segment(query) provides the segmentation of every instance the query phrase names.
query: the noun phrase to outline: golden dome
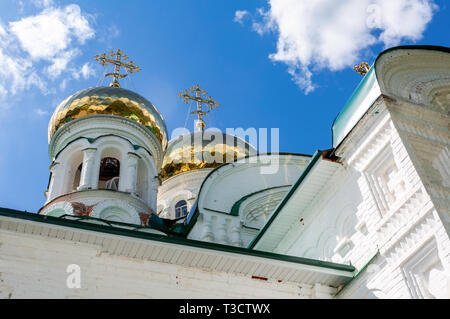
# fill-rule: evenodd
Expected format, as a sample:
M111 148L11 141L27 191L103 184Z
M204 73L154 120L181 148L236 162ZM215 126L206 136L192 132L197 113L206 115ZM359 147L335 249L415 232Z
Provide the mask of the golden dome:
M221 132L209 133L205 132L196 132L180 136L170 141L163 160L162 168L159 175L162 180L165 180L180 173L205 168L214 168L226 162L232 161L257 152L254 147L247 143L243 140L235 136L225 134Z
M120 116L131 119L148 128L157 138L160 142L164 151L168 143L166 126L162 116L152 103L143 97L136 93L126 89L114 87L94 87L82 90L70 96L59 105L54 112L50 120L48 130L48 137L49 143L57 130L67 123L71 121L85 116L102 114Z

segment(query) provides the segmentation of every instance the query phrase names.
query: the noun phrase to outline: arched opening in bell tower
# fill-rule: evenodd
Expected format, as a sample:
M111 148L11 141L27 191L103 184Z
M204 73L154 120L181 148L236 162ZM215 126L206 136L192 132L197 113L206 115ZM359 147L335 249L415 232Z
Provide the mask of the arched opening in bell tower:
M105 157L101 159L100 168L98 188L100 189L119 190L120 165L120 161L113 157Z
M82 162L78 167L75 173L75 175L72 187L72 191L76 191L78 187L80 184L81 175L82 169Z
M80 183L81 175L81 170L83 159L83 155L81 151L75 150L65 155L68 157L64 157L58 159L64 164L65 169L62 176L58 177L63 179L62 188L55 191L54 195L57 196L75 191L76 191Z

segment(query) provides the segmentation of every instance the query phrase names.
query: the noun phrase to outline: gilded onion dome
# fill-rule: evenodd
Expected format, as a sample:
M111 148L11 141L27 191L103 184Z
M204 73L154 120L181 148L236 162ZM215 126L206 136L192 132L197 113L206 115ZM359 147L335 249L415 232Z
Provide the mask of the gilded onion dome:
M199 169L210 168L214 168L224 163L229 162L256 153L255 148L238 137L222 133L217 131L213 133L210 131L199 131L180 136L170 141L167 148L160 173L160 178L164 180L181 173Z
M73 120L86 116L104 114L124 117L135 121L149 129L157 138L160 142L163 150L165 150L168 142L166 125L162 116L152 103L143 97L136 93L126 89L115 87L94 87L82 90L70 96L58 105L49 122L48 133L48 137L49 143L57 130Z

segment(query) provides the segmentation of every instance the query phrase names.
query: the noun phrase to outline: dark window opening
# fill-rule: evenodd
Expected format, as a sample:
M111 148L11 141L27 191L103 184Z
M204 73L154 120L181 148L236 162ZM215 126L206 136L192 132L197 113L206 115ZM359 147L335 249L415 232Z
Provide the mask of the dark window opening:
M175 218L179 218L187 215L187 202L184 200L180 200L175 206Z
M102 159L100 164L99 185L98 189L107 189L118 190L119 179L120 171L120 163L118 159L107 157Z

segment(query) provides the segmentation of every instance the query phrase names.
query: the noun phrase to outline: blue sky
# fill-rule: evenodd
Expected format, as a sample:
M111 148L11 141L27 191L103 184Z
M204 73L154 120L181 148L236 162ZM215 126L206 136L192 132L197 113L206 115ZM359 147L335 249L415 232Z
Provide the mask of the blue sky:
M47 125L54 108L65 98L83 88L110 83L102 78L104 70L92 57L97 54L120 48L143 69L121 83L123 87L134 90L149 99L163 114L169 131L184 126L188 108L175 94L198 83L220 103L220 107L206 117L207 126L224 130L228 127L280 128L280 151L311 154L318 149L331 148L331 124L362 78L350 66L363 61L373 63L377 55L387 47L409 44L425 44L449 46L450 10L446 0L365 0L325 1L259 0L231 1L222 0L122 1L53 1L47 0L21 1L1 0L0 8L0 206L36 212L45 200L43 193L47 188L50 164L47 151ZM192 116L186 125L192 129Z

